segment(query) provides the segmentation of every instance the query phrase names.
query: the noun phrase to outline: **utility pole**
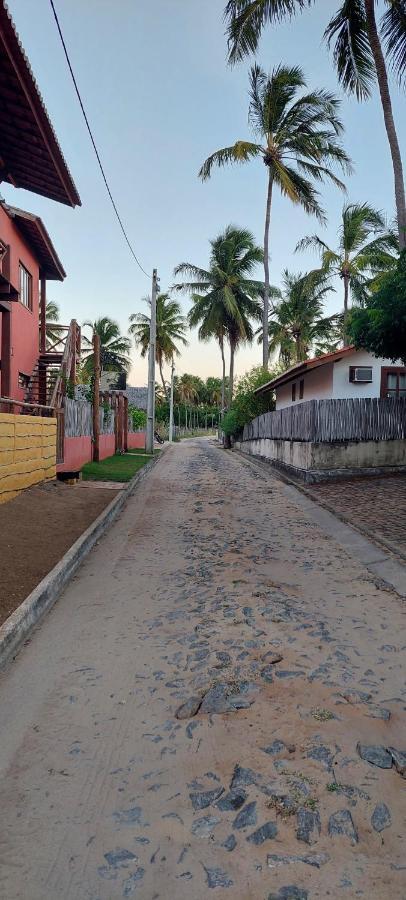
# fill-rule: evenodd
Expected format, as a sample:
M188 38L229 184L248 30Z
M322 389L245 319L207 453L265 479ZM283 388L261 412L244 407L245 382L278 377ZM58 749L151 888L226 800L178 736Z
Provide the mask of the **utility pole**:
M174 360L172 355L171 376L171 380L170 403L170 408L169 431L169 442L172 443L173 441L173 435L174 413Z
M150 324L150 335L148 365L148 385L147 418L146 452L153 455L154 451L155 401L155 370L156 348L156 303L158 284L157 270L154 268L152 278L151 311Z
M94 331L93 338L94 372L93 393L93 461L99 462L99 446L100 424L99 410L100 394L100 336Z

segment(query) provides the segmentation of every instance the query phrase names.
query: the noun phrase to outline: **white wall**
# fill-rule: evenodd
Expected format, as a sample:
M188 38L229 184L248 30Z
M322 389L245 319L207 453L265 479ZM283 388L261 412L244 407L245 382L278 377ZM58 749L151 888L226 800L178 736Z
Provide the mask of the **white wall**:
M329 363L316 369L311 370L288 383L276 389L276 409L280 409L288 406L295 405L299 402L304 402L313 399L328 399L332 397L333 385L333 363ZM304 378L304 397L299 401L299 392L300 380ZM292 384L296 384L296 401L292 402Z
M381 367L402 366L401 360L393 362L388 359L377 358L365 351L354 351L354 353L343 358L334 364L333 379L333 392L331 396L334 399L363 398L369 398L380 397L381 385ZM363 384L359 383L351 383L349 380L349 366L372 366L372 382Z
M381 367L402 366L401 360L393 362L388 359L377 358L365 351L354 351L354 353L345 356L340 360L334 363L329 363L309 371L303 375L276 389L276 410L312 399L330 399L369 398L380 397L381 383ZM349 378L349 366L372 366L372 383L350 383ZM299 386L300 378L304 378L304 395L302 401L299 400ZM296 401L292 404L292 383L296 383Z

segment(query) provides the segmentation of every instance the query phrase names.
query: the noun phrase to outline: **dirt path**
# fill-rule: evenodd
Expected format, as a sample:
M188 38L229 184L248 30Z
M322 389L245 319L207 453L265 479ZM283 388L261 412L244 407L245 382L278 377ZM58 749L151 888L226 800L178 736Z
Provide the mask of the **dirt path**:
M101 488L85 481L73 486L57 481L50 481L29 488L13 499L0 505L0 625L14 611L37 585L50 571L73 544L113 499L121 485L115 486L113 490L101 484Z
M237 458L203 442L193 441L170 448L128 505L118 524L100 543L15 663L0 678L0 897L4 900L107 900L130 897L146 900L198 900L216 895L242 900L405 899L406 889L404 780L393 765L387 746L405 751L404 608L398 594L375 585L372 575L325 533L279 480L263 477ZM381 749L361 751L386 769L360 758L356 745Z

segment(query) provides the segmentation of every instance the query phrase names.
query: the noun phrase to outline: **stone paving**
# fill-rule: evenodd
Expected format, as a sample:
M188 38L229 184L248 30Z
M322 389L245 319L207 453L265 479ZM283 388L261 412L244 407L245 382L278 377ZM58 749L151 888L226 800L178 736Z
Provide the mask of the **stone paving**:
M382 478L351 479L344 481L307 485L309 492L316 500L320 500L351 524L367 531L373 537L381 538L393 545L394 551L399 550L406 558L406 476L389 476Z
M386 589L320 527L271 473L265 478L238 457L198 439L169 449L130 501L118 523L96 547L48 617L0 680L0 897L9 900L109 900L116 898L190 900L220 896L241 900L406 899L404 796L406 761L404 658L404 606L396 592Z

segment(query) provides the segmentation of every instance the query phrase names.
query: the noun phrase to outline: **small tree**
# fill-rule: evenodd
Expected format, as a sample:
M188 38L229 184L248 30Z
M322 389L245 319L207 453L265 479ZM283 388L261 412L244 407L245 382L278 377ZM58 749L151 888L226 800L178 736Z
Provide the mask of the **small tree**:
M273 404L270 401L269 397L264 398L255 394L255 390L277 375L277 370L272 373L262 367L255 367L248 372L238 381L232 405L225 415L223 420L222 427L226 436L236 436L243 428L245 424L249 423L252 419L261 414L268 411Z
M365 308L355 308L351 310L348 325L349 338L358 349L368 350L378 357L388 358L394 361L400 358L406 366L406 251L402 252L395 272L389 274L383 279L380 287L367 302Z
M132 423L133 430L142 429L146 427L147 420L147 416L145 411L131 405L129 405L128 409L128 413Z

